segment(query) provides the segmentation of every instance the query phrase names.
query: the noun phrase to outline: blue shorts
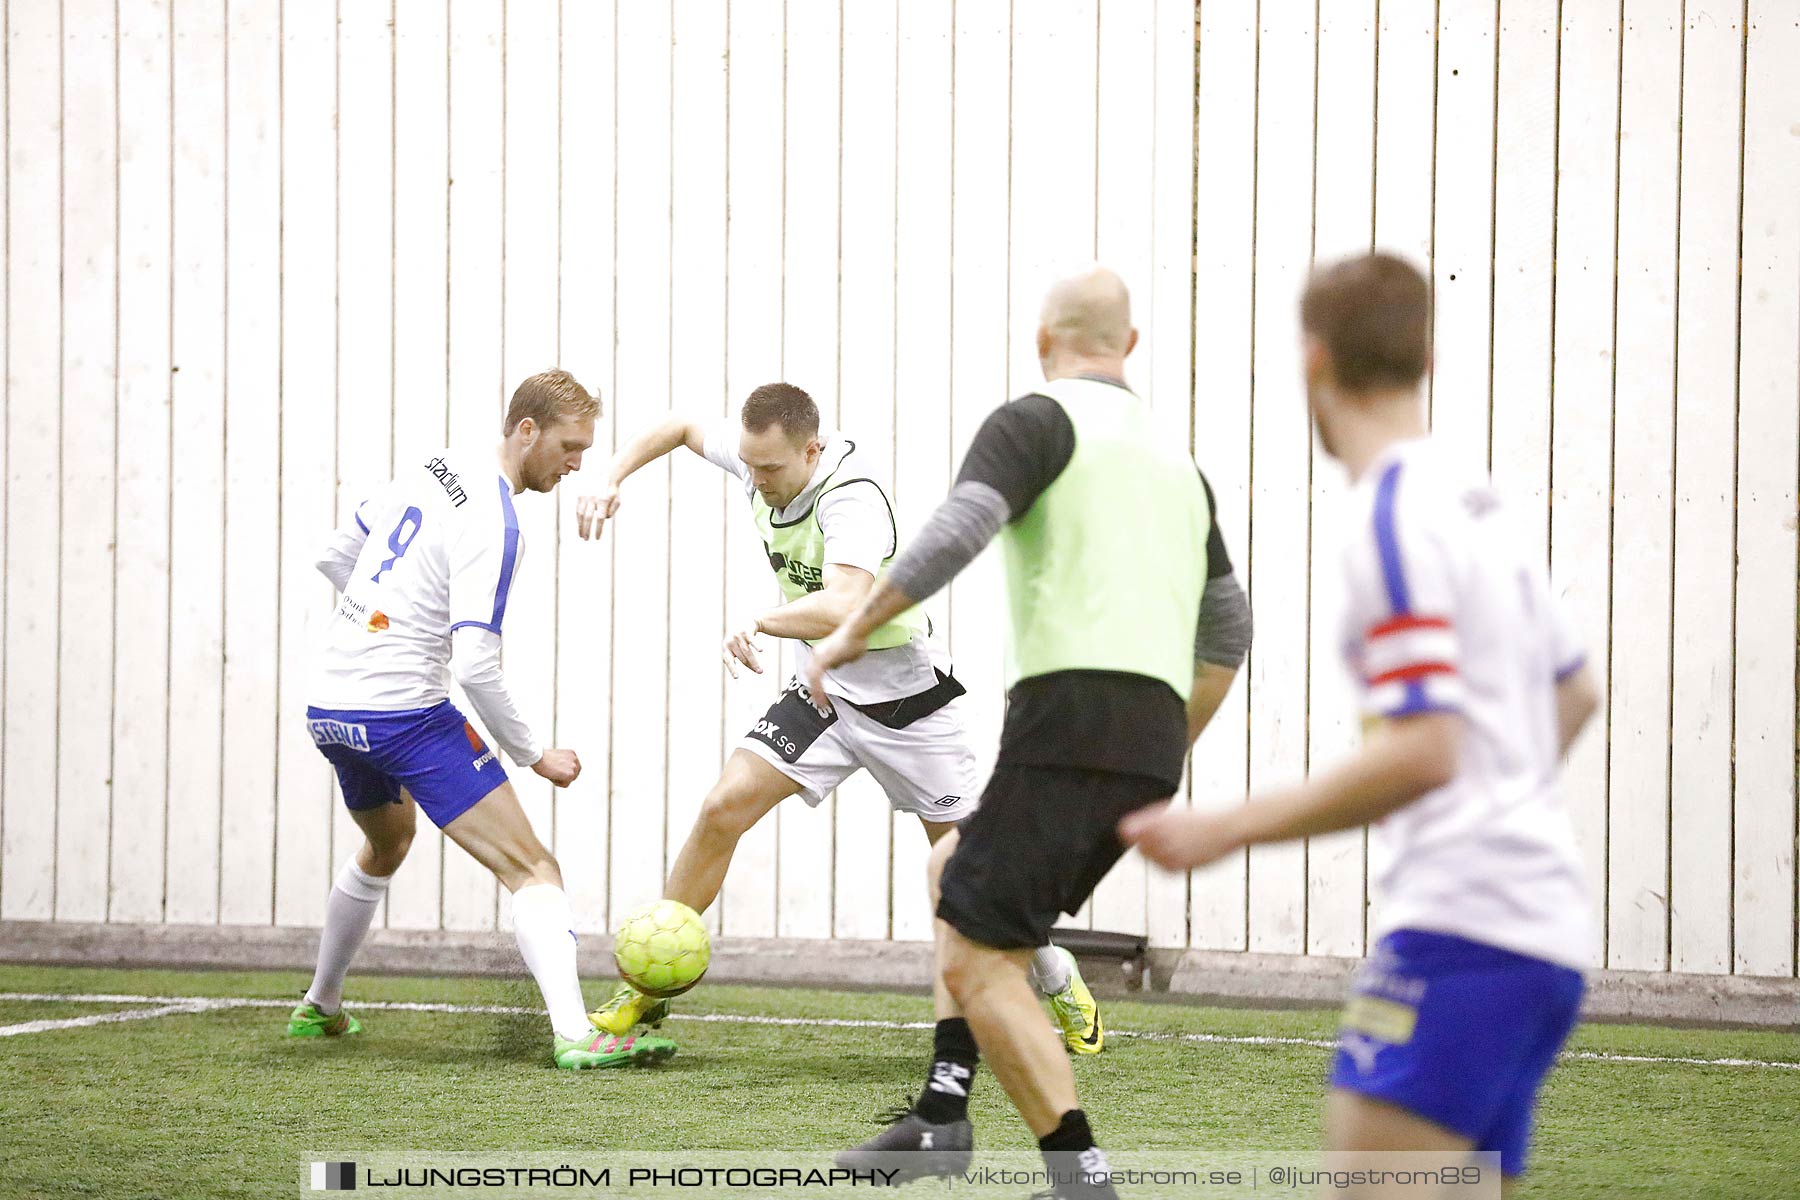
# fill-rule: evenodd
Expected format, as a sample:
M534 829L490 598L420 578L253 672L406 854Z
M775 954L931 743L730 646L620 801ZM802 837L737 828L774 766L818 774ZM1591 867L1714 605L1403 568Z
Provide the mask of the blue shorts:
M441 829L509 779L496 754L449 699L431 708L396 712L307 709L308 729L321 753L333 764L348 808L358 812L401 801L400 788L405 788L432 822Z
M1499 1152L1503 1174L1517 1175L1525 1168L1538 1089L1577 1019L1585 982L1577 970L1452 935L1400 929L1381 939L1374 954L1359 969L1345 1007L1330 1086L1381 1099L1473 1140L1475 1150Z

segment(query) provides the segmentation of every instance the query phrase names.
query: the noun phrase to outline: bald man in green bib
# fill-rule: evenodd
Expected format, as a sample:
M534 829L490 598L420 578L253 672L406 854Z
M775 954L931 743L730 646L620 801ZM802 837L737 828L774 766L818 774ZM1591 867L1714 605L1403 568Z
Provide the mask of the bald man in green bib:
M972 442L953 492L835 633L815 646L807 671L815 680L862 657L874 632L942 587L997 535L1002 541L1009 599L1008 704L996 766L975 813L933 847L930 870L937 917L937 1043L926 1085L911 1110L871 1141L839 1156L840 1166L898 1168L907 1177L960 1174L973 1156L967 1092L983 1056L1039 1141L1057 1196L1100 1200L1114 1195L1109 1170L1078 1101L1071 1067L1037 1013L1027 974L1032 948L1042 944L1059 912L1076 913L1124 851L1115 830L1122 817L1174 794L1191 744L1219 706L1249 648L1250 615L1214 520L1212 494L1188 450L1186 420L1166 428L1124 381L1124 361L1137 343L1126 286L1114 272L1098 266L1060 282L1046 296L1036 340L1046 384L992 413Z

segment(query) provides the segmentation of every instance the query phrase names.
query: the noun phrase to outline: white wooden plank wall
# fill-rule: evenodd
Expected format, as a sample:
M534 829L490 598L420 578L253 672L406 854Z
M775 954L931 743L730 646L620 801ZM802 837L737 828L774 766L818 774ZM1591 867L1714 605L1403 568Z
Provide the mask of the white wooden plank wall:
M1410 254L1434 280L1438 319L1430 414L1450 452L1484 463L1530 521L1608 701L1566 777L1612 968L1793 976L1796 964L1796 599L1800 418L1800 25L1778 0L1255 3L1251 0L670 0L403 0L332 7L270 0L16 0L4 6L4 419L0 419L0 918L311 925L356 834L302 725L312 643L331 597L310 566L317 539L410 456L489 438L518 379L558 362L604 397L590 468L554 497L517 498L527 552L509 611L506 665L525 714L586 766L566 792L514 770L528 814L558 855L584 931L655 894L724 757L783 682L794 656L771 646L765 675L726 680L719 638L776 594L736 484L685 452L636 475L602 544L574 539L574 503L616 446L671 407L720 421L760 382L791 379L888 474L903 539L942 497L985 414L1037 380L1032 334L1043 285L1095 256L1126 273L1143 339L1130 373L1158 411L1188 429L1258 623L1251 663L1198 749L1179 803L1218 808L1346 753L1357 730L1337 655L1336 515L1347 484L1309 436L1295 350L1295 296L1312 264L1378 245ZM815 811L793 802L743 840L711 926L733 936L928 938L923 836L859 778ZM1238 856L1188 880L1124 861L1075 923L1147 932L1157 945L1339 956L1366 949L1367 840L1353 832ZM991 553L927 608L956 656L980 762L991 765L1001 712L1003 585ZM493 880L425 825L383 914L392 929L494 929L509 918Z

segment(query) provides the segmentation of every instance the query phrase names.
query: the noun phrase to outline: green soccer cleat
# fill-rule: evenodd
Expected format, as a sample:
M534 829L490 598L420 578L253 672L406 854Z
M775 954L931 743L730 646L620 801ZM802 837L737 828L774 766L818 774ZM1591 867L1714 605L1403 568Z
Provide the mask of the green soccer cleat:
M326 1014L310 1001L304 1001L292 1011L286 1031L287 1036L309 1038L346 1036L359 1033L363 1030L360 1022L341 1008L337 1014Z
M588 1014L590 1022L598 1029L618 1037L624 1037L641 1025L657 1029L670 1012L669 1001L644 995L627 983L621 982L605 1005Z
M664 1061L676 1054L677 1044L670 1039L655 1037L619 1037L597 1032L590 1038L577 1040L555 1037L553 1050L555 1064L559 1069L576 1070L600 1069L632 1065L650 1065Z
M1070 971L1069 983L1064 989L1048 997L1051 1009L1069 1053L1080 1056L1099 1054L1103 1048L1104 1034L1098 1005L1082 978L1072 953L1061 947L1053 947L1056 953L1064 959Z

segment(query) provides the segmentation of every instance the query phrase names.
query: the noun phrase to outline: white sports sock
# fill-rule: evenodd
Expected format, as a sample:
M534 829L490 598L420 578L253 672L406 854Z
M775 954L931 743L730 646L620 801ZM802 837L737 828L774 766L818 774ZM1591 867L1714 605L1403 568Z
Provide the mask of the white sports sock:
M514 930L519 949L544 998L554 1031L560 1038L579 1039L595 1032L587 1017L579 983L576 964L577 941L572 928L572 911L563 889L549 884L534 884L519 889L512 896Z
M1042 995L1049 996L1060 992L1070 984L1071 974L1068 961L1052 945L1045 945L1034 952L1030 966L1030 974L1033 984Z
M386 894L391 878L367 874L357 864L353 855L340 869L328 898L315 975L304 998L328 1014L335 1014L341 1006L343 981L351 961L365 937L382 898Z

